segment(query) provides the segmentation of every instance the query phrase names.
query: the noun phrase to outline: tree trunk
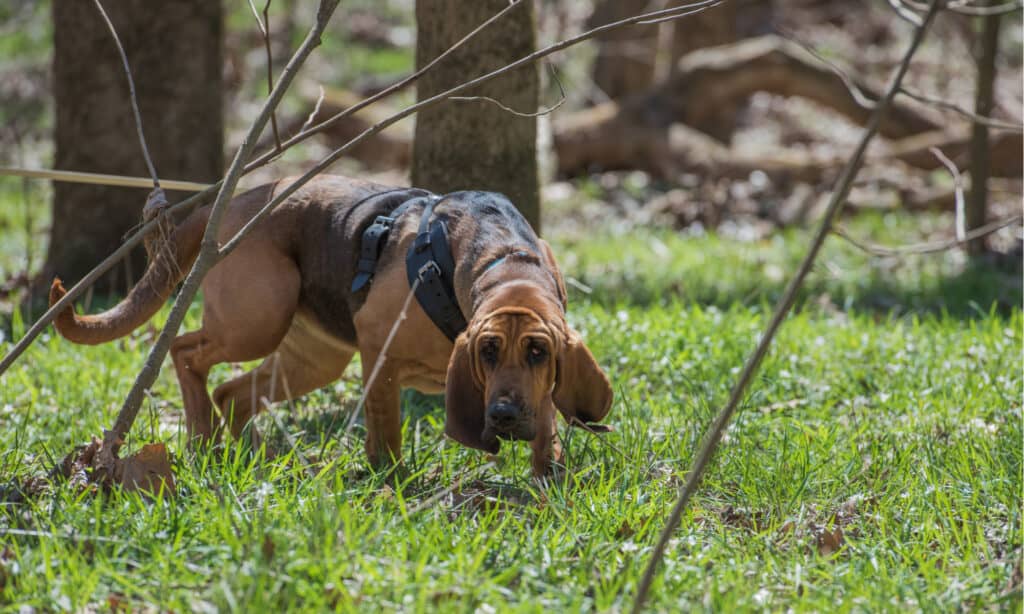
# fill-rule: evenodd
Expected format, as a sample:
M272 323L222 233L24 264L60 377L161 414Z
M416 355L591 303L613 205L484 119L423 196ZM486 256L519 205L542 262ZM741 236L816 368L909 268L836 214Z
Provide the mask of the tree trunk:
M593 39L597 44L597 53L592 71L594 82L600 90L613 100L645 89L653 83L656 71L659 27L655 25L648 25L615 29L598 35ZM586 26L593 28L640 14L650 9L650 0L599 0Z
M156 7L148 0L104 0L103 4L123 44L133 74L144 129L152 159L160 177L206 182L218 180L222 167L221 58L222 16L220 3L201 0L167 0ZM53 2L56 169L148 176L135 128L127 79L113 39L92 1L63 1ZM62 183L54 184L53 225L44 276L58 275L72 284L120 245L123 235L139 222L146 190ZM99 291L121 291L143 271L145 257L139 248L119 272L116 268L96 286ZM183 195L167 193L172 203Z
M965 214L966 229L970 230L985 225L987 212L987 181L990 174L989 139L988 127L981 123L974 123L972 131L970 172L972 180L970 193ZM975 113L985 117L990 116L993 108L993 87L995 78L1000 16L996 14L982 18L982 31L976 56L977 64L977 78L975 104ZM982 237L968 242L968 252L976 256L986 251L986 239Z
M537 118L515 115L486 100L450 101L418 113L413 148L412 184L440 193L464 189L493 190L507 195L536 230L540 231L540 205L537 154ZM483 32L417 81L417 97L421 100L525 56L535 49L534 3L528 1ZM507 6L507 0L417 0L417 68L424 66L486 19ZM539 74L535 65L520 68L471 91L468 95L490 97L519 112L534 113L538 105Z
M737 2L731 1L669 23L673 29L672 37L670 74L674 76L678 73L679 60L686 55L699 49L729 44L738 40L737 17ZM743 104L738 101L732 101L719 106L714 113L707 116L698 129L725 143L729 143L736 126L737 116Z

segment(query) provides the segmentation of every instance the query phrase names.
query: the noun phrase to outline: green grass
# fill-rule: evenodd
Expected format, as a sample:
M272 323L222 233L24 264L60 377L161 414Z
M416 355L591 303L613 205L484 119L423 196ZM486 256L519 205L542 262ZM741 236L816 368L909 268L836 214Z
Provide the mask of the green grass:
M269 460L239 444L198 457L182 448L180 397L170 367L164 370L136 425L130 449L151 438L170 442L180 491L174 499L152 502L130 493L97 496L57 483L44 494L0 511L0 604L49 610L157 606L161 609L484 611L613 610L626 608L704 430L729 390L807 236L796 230L765 242L740 244L711 236L684 238L667 232L638 229L626 235L605 231L586 237L559 230L554 243L568 275L593 288L589 297L573 289L570 318L608 371L618 395L609 421L617 431L602 437L564 430L568 478L545 485L531 480L526 445L507 446L494 458L443 440L440 399L406 394L404 453L410 478L393 488L365 468L360 428L347 437L338 428L360 392L355 365L339 384L258 419L278 457ZM650 603L655 610L885 610L1020 609L1022 317L1019 288L995 271L965 269L952 257L912 258L898 264L873 261L832 239L796 314L788 320L666 554ZM75 347L51 334L41 339L0 382L0 474L5 481L43 472L57 458L109 425L155 333L145 327L125 340L94 348ZM940 219L861 217L852 229L877 241L907 241L916 225L939 224ZM837 553L818 545L838 529L844 538ZM213 375L220 382L232 372L225 366ZM299 440L293 450L280 427ZM24 326L14 319L10 331L16 337Z

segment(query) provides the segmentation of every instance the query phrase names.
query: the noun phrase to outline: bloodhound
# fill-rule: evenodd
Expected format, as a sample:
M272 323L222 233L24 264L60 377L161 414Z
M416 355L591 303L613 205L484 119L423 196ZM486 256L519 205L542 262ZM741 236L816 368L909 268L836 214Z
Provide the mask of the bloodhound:
M592 423L605 417L613 400L609 381L578 334L565 322L566 290L551 250L503 195L470 190L437 197L421 190L391 188L345 177L325 176L308 183L268 215L203 281L204 308L201 329L177 337L170 350L181 389L189 439L219 440L224 421L236 438L265 400L274 402L304 394L338 379L357 350L361 355L365 398L366 453L378 467L398 461L401 451L400 390L404 385L430 393L445 392L446 435L467 446L496 453L500 440L530 440L535 474L546 474L562 455L556 432L556 408L572 423ZM127 335L154 315L195 260L209 214L207 206L194 212L170 232L172 249L150 250L150 264L141 280L121 303L98 315L76 315L71 307L58 316L55 327L68 341L95 345ZM427 222L443 221L453 270L443 272L464 329L444 333L427 312L418 292L385 353L385 344L415 282L406 260ZM289 180L249 190L231 201L219 229L219 241L227 241ZM253 371L224 383L208 395L206 378L214 364L264 359ZM368 251L369 228L384 217L391 222L380 245ZM66 293L58 278L51 287L51 305ZM368 380L383 351L384 359L375 378ZM356 285L357 270L373 276Z

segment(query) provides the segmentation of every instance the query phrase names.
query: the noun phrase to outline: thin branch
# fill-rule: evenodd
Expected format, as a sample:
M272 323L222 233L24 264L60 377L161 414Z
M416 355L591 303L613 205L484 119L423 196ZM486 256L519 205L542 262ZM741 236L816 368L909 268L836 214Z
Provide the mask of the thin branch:
M947 7L948 10L962 14L974 16L995 16L1007 14L1020 10L1024 6L1024 2L1018 0L999 5L985 7L969 5L967 2L951 2Z
M707 432L678 498L645 570L632 609L635 614L641 611L668 542L678 526L689 501L696 489L733 415L769 348L775 335L788 313L828 234L833 220L847 199L852 183L861 167L867 147L877 132L882 119L894 100L910 64L943 0L932 0L920 27L916 28L913 38L883 97L879 100L857 147L838 179L823 217L807 253L776 306L774 312L753 353L749 356L724 408L718 414Z
M916 13L903 4L900 0L888 0L888 2L897 14L898 16L916 27L920 27L921 23L921 17Z
M504 73L610 30L633 25L645 19L662 16L683 17L720 4L724 0L704 0L666 9L646 13L601 26L547 47L504 67L420 102L369 128L337 150L289 187L284 197L271 202L256 215L261 217L317 174L327 168L343 154L359 143L400 120L437 103L452 95L497 77ZM210 202L224 184L223 178L203 191L163 211L160 216L143 225L140 230L127 239L125 244L97 266L80 282L68 290L67 294L44 314L0 362L1 376L59 313L65 309L133 247L141 243L145 236L154 230L165 215L183 213L200 204ZM483 23L431 62L405 79L322 122L317 125L290 138L282 145L285 150L377 101L398 91L413 83L426 71L460 47L482 30L519 5L524 0L513 0L510 5ZM269 151L245 165L243 175L275 159L279 152ZM232 250L251 225L247 225L221 250L222 256Z
M261 18L253 0L248 0L251 9L255 17L263 38L265 50L267 69L268 94L273 91L273 65L271 45L269 30L269 8L272 0L267 0L264 6ZM276 113L272 113L271 118L272 130L277 152L281 151L282 146L279 134Z
M895 257L909 255L917 255L937 253L959 247L973 240L987 236L1015 223L1021 222L1024 216L1016 215L1005 219L996 221L974 229L965 233L963 237L944 241L925 242L898 247L892 247L868 243L854 238L847 229L840 226L833 228L832 232L860 250L878 257Z
M483 101L492 103L508 113L521 117L528 118L538 117L552 113L565 103L566 99L565 91L562 83L553 65L549 63L550 70L553 77L559 88L560 93L560 97L557 103L550 107L533 112L522 112L511 108L496 99L486 96L452 96L448 100L463 101Z
M214 190L221 184L219 183L202 192L186 199L169 208L165 209L155 218L146 223L134 234L126 239L122 245L67 291L66 295L48 309L26 332L0 362L0 375L1 377L32 343L61 312L72 306L74 301L86 290L91 288L93 283L119 262L133 249L142 242L148 234L158 227L161 222L180 211L185 211L198 204L207 202L214 194Z
M482 31L522 4L524 0L512 0L509 5L482 23L430 62L404 79L392 85L308 129L303 130L285 141L282 148L287 149L332 126L344 119L353 115L364 108L407 87L416 81L424 74L464 45ZM274 149L261 155L246 166L246 172L264 165L276 158L280 152Z
M320 85L317 99L313 109L303 124L300 129L300 133L306 131L312 124L316 117L319 113L325 98L325 92L323 86Z
M954 180L955 204L955 231L957 240L962 241L964 238L966 230L965 211L965 203L962 176L954 162L950 159L937 147L930 147L929 150L946 168L950 173Z
M223 178L199 193L161 211L157 217L142 225L140 229L125 240L124 244L87 274L81 281L68 290L66 295L42 315L0 362L0 377L17 360L38 336L62 311L68 307L99 278L120 261L125 254L137 245L165 219L165 215L184 213L200 204L207 204L215 197L224 184ZM383 98L395 93L414 83L425 72L450 55L482 31L519 5L524 0L513 0L508 6L484 22L428 64L408 77L317 125L294 136L282 145L285 150ZM281 153L275 149L266 153L245 165L243 175L270 162Z
M999 5L989 6L981 6L971 5L965 0L949 2L944 8L950 11L966 15L979 16L994 16L1006 14L1014 12L1020 9L1024 6L1024 2L1017 0ZM917 10L922 11L927 10L928 4L921 2L916 2L912 0L901 0L906 4Z
M938 98L919 93L906 87L902 87L900 93L909 97L919 102L952 111L976 123L983 124L992 128L1005 130L1015 132L1024 132L1024 125L1017 123L1011 123L988 117L983 116L968 110L951 102Z
M998 129L1016 132L1024 132L1024 125L1017 123L1013 123L979 115L951 102L945 100L920 93L906 86L902 86L899 93L922 103L951 111L973 121ZM876 103L867 96L848 72L826 58L811 45L800 39L792 32L780 29L778 33L784 38L796 44L833 71L842 81L844 85L857 104L867 110L873 110Z
M154 188L160 189L159 179L149 152L144 135L141 117L136 95L135 84L131 72L127 57L117 32L99 0L94 0L94 3L107 26L118 50L129 85L130 100L142 153L152 179Z
M243 167L264 127L308 56L317 47L339 0L321 0L318 7L316 19L307 36L286 66L278 83L253 121L232 162L212 206L197 259L189 272L175 301L168 318L124 402L112 428L104 433L104 442L98 462L99 467L109 470L112 466L119 443L127 435L137 415L146 391L153 385L171 343L206 273L218 261L217 234L221 218L243 172Z
M351 413L347 421L344 431L348 432L353 426L358 415L365 404L366 399L373 386L386 359L387 352L393 341L402 322L406 320L409 307L421 280L417 277L412 284L401 309L389 332L366 381L363 392L356 406Z
M851 96L858 105L866 110L871 111L875 109L877 103L864 94L862 90L854 81L852 76L846 71L820 54L814 47L798 38L794 33L780 29L779 35L802 48L808 53L831 70L835 74L839 77Z
M309 181L328 168L351 148L395 123L426 108L434 106L456 94L478 86L493 79L609 30L636 24L647 19L671 16L680 18L697 13L719 4L724 0L705 0L675 7L646 13L594 28L574 37L558 42L536 51L505 66L444 91L410 106L373 125L334 151L281 191L250 219L219 251L222 257L230 253L255 226L279 204L288 198Z

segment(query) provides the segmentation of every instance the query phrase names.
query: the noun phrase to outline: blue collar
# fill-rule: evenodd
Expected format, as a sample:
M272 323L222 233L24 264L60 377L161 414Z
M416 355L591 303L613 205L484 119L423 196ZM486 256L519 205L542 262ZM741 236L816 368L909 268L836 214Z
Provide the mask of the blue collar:
M486 265L482 272L485 273L489 271L499 265L503 262L510 256L514 256L525 257L530 254L526 251L522 250L518 250L509 253L498 258L492 261Z

